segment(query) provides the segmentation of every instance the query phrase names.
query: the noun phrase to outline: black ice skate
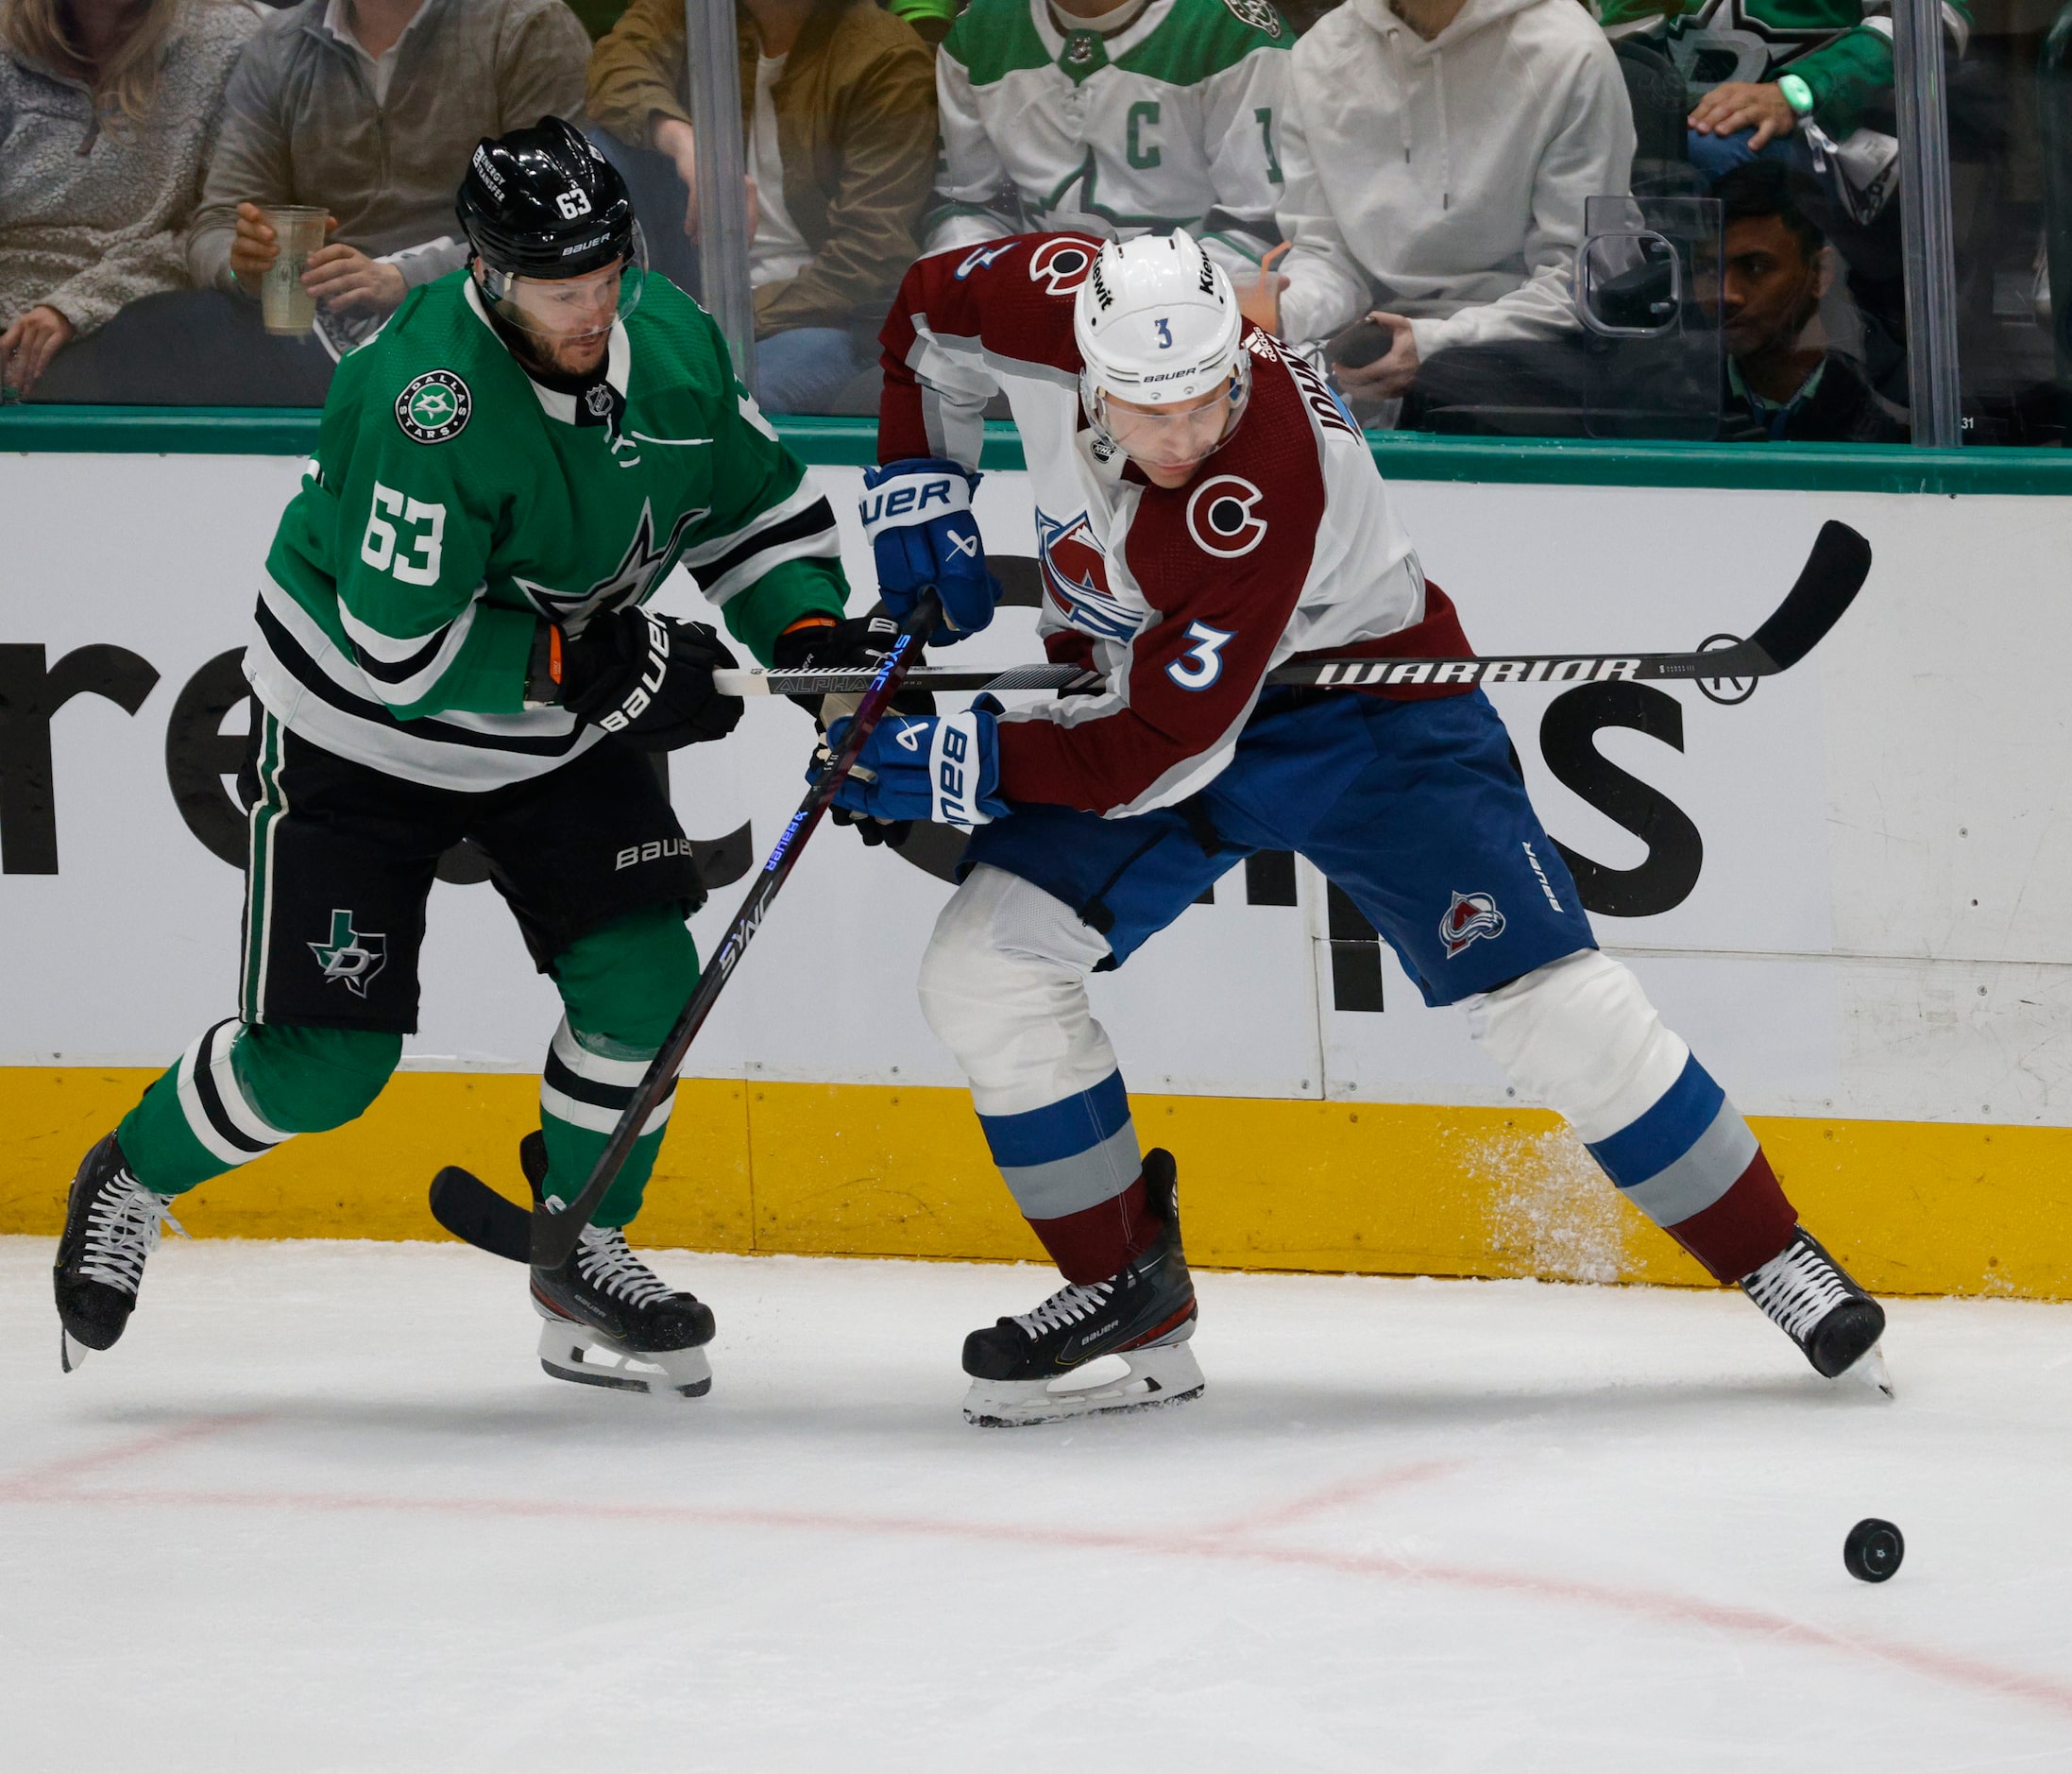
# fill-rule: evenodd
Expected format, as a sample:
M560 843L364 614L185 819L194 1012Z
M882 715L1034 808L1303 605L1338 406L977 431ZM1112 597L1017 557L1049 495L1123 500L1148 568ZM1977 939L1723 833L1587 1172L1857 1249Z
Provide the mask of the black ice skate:
M1790 1337L1820 1374L1832 1379L1853 1371L1889 1395L1892 1389L1877 1344L1886 1322L1882 1307L1844 1272L1816 1239L1801 1227L1783 1252L1740 1282L1742 1290Z
M672 1391L686 1397L701 1397L711 1390L711 1373L705 1348L716 1333L712 1311L689 1293L672 1290L635 1254L620 1229L587 1226L567 1262L554 1269L531 1270L531 1298L544 1322L539 1346L540 1364L549 1375L572 1382L650 1393ZM521 1164L536 1198L547 1168L543 1139L536 1132L520 1143Z
M1105 1282L1066 1286L1029 1313L999 1320L994 1327L974 1331L964 1342L963 1368L974 1378L963 1406L967 1421L985 1426L1012 1426L1179 1402L1200 1395L1205 1380L1187 1342L1196 1328L1197 1306L1180 1236L1174 1160L1167 1151L1153 1150L1143 1160L1148 1204L1166 1223L1159 1242ZM1078 1370L1109 1355L1122 1357L1128 1372L1110 1379L1074 1384Z
M78 1368L90 1351L107 1351L120 1339L135 1305L145 1261L158 1247L165 1223L186 1235L170 1214L171 1199L145 1188L132 1173L113 1133L89 1151L71 1186L66 1220L54 1267L54 1291L61 1322L60 1361L65 1373Z

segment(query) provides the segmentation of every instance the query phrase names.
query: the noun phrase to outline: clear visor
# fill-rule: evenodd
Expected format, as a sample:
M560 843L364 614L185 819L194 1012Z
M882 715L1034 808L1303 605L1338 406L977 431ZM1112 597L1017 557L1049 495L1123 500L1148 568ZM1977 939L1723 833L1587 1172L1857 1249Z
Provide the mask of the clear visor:
M577 345L609 333L615 322L636 310L644 291L647 270L644 243L637 228L634 238L634 257L564 280L503 274L484 266L484 290L495 311L507 324L547 344Z
M1226 442L1244 414L1250 391L1249 362L1241 355L1224 386L1192 403L1177 403L1159 411L1126 403L1101 387L1095 389L1093 420L1123 452L1140 463L1161 468L1180 468L1204 459Z

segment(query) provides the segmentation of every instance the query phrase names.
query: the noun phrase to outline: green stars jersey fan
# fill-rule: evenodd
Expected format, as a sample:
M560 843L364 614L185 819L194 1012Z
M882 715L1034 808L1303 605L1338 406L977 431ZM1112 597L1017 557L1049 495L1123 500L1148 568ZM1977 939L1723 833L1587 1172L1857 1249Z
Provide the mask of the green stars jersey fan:
M1788 72L1803 77L1813 95L1815 121L1839 140L1860 127L1864 110L1889 92L1894 78L1892 23L1886 0L1603 0L1600 21L1613 40L1643 31L1654 34L1683 74L1692 101L1723 82L1773 82ZM1971 0L1942 0L1941 14L1954 58L1962 56L1970 30Z
M807 613L841 614L846 596L833 512L733 376L724 346L707 315L671 284L651 277L638 308L613 327L603 379L580 401L532 381L492 331L471 278L463 271L414 290L376 340L340 363L322 418L318 455L280 521L262 586L246 671L259 700L290 729L349 760L427 786L479 792L539 776L580 756L603 736L564 709L524 706L527 663L541 617L576 633L595 611L641 603L681 559L739 640L766 663L775 636Z
M1284 183L1276 147L1294 33L1267 0L1150 0L1118 27L1062 29L1047 0L974 0L941 45L936 62L942 144L936 204L923 230L928 253L1028 231L1088 228L1089 217L1123 237L1185 227L1233 274L1252 264L1279 238L1272 213Z

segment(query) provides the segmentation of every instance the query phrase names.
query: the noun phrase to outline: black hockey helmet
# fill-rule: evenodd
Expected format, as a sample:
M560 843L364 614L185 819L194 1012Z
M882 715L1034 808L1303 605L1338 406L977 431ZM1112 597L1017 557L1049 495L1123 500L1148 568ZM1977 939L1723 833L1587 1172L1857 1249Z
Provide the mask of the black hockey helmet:
M487 270L512 277L558 280L583 275L637 256L633 202L622 177L570 123L550 114L532 127L478 142L456 198L456 213L471 247Z

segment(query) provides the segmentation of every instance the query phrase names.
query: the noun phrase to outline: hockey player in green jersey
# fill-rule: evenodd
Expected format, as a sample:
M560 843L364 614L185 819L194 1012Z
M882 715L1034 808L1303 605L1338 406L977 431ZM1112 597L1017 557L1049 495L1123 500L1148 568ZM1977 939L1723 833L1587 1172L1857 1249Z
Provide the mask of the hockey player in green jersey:
M457 205L473 254L467 269L414 291L377 338L341 363L323 415L317 457L280 521L263 578L246 667L258 706L243 786L251 811L238 1015L209 1028L84 1161L73 1186L54 1277L66 1368L122 1335L148 1256L178 1195L299 1134L349 1122L381 1092L416 1022L419 946L437 858L469 838L566 1007L544 1065L540 1130L523 1142L523 1166L537 1191L572 1199L699 976L686 918L704 896L686 840L647 754L725 736L742 706L715 692L712 671L738 663L713 630L640 607L677 562L688 565L737 640L761 660L795 663L865 654L862 624L842 623L845 591L832 511L733 377L723 342L697 303L638 265L631 204L620 179L567 123L552 118L476 148ZM651 1273L625 1242L670 1111L664 1102L564 1267L532 1271L544 1366L563 1378L696 1395L709 1389L710 1310Z
M1283 184L1277 150L1294 32L1267 0L974 0L941 44L936 64L943 153L935 206L923 223L926 254L1030 231L1078 228L1125 238L1185 227L1241 286L1255 280L1259 262L1280 237L1272 216Z

